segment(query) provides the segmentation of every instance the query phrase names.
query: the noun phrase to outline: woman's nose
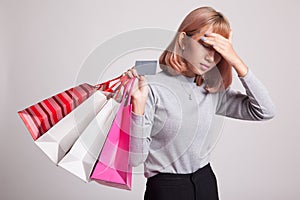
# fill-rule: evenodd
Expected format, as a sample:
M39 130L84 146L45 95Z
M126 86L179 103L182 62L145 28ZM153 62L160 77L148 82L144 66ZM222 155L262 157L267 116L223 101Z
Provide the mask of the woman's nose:
M214 62L215 56L215 50L211 49L210 51L209 49L205 57L205 60L210 63Z

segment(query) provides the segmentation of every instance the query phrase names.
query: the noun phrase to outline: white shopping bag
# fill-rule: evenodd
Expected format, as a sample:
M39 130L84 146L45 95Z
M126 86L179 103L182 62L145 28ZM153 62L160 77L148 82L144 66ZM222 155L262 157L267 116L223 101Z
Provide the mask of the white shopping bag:
M70 150L65 156L58 164L61 167L67 170L81 179L86 182L90 182L90 176L103 146L113 121L117 113L118 108L120 104L115 100L111 97L105 104L97 115L86 128L80 136L76 141Z
M35 141L36 145L56 164L61 160L70 149L74 143L83 131L99 112L104 104L106 103L106 96L100 91L96 91L93 95L89 97L89 98L61 120L39 138Z

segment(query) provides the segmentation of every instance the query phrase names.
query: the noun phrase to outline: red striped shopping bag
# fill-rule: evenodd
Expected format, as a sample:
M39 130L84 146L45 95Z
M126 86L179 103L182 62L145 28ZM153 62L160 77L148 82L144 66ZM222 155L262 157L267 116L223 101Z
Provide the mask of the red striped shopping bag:
M35 104L18 112L19 115L23 121L30 133L33 139L36 140L42 135L46 132L58 122L72 111L79 105L98 90L105 91L111 88L110 84L116 81L114 85L118 83L121 76L113 79L93 86L89 84L84 83L60 93L53 96Z
M25 124L30 133L34 140L38 138L53 126L65 116L68 114L84 101L96 91L95 87L86 83L71 88L35 104L18 112L19 115Z

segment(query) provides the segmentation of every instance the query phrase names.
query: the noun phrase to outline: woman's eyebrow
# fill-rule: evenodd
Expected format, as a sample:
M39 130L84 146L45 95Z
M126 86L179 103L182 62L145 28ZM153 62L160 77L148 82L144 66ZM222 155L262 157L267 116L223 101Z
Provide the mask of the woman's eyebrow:
M212 45L210 45L205 43L200 39L197 41L202 45L207 48L212 48Z

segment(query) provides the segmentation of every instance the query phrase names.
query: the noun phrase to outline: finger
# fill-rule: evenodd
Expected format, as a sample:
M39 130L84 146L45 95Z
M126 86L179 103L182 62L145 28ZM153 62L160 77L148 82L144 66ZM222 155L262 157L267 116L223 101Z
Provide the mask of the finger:
M214 37L202 37L201 40L207 44L211 46L220 53L221 50L225 50L228 46L230 42L225 38L221 39L218 39Z
M135 77L139 78L139 76L135 68L133 67L131 68L127 70L129 71L126 71L131 73L133 77Z
M216 45L218 44L213 44L212 46L214 50L222 55L223 50L222 46Z
M216 40L212 38L204 37L201 38L201 39L205 44L213 47L213 46L217 44Z
M140 76L139 81L139 88L141 88L147 85L147 78L146 80L145 76Z
M140 76L140 77L139 81L142 82L146 82L146 80L145 76Z
M131 78L129 79L134 78L134 76L131 70L129 70L125 73L127 76L127 77Z
M205 35L204 36L208 38L212 38L219 39L225 38L223 36L217 33L205 33Z
M203 36L206 38L213 41L224 44L228 41L228 39L219 34L215 33L211 33L207 34L207 33Z
M137 72L133 67L130 71L131 71L134 77L138 77L139 79L139 76Z

